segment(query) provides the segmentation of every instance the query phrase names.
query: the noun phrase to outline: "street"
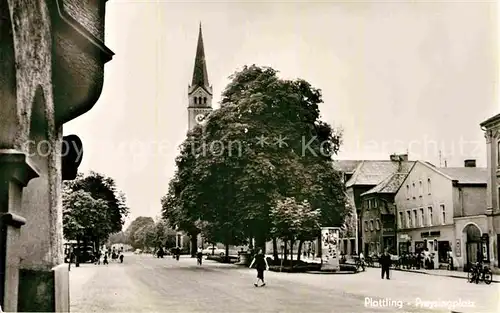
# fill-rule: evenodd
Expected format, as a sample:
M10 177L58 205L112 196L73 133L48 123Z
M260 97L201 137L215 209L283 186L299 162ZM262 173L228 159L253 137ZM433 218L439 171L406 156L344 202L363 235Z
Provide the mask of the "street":
M484 284L474 285L460 279L403 272L392 272L391 280L381 280L379 269L369 269L365 272L354 275L294 274L266 272L266 286L257 288L253 286L256 271L246 268L204 260L203 266L196 266L196 260L186 256L177 261L169 257L158 259L150 255L127 255L123 264L113 262L107 266L103 265L83 264L78 268L72 267L70 272L71 304L71 312L248 312L252 311L269 312L430 312L429 305L440 306L431 312L493 312L498 311L499 284L486 285ZM441 301L462 302L454 307L446 307Z

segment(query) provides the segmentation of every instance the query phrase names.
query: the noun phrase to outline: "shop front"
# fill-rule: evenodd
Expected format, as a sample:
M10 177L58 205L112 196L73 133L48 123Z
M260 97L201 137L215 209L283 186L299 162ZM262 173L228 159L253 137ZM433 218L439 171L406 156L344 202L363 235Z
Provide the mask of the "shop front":
M412 253L420 253L426 250L431 254L434 268L445 267L448 265L448 257L447 255L454 241L454 231L453 227L448 227L448 225L443 225L442 227L419 229L413 230L405 234L400 234L398 237L398 241L399 255L405 252Z
M412 242L412 238L407 234L399 234L399 236L397 238L398 250L397 252L399 256L401 256L413 252L411 242Z

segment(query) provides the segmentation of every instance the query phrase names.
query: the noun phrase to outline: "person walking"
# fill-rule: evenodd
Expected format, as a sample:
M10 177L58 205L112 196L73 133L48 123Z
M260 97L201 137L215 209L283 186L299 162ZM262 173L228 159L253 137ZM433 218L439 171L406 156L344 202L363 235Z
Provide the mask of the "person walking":
M202 261L203 255L201 247L199 248L198 248L196 256L197 256L197 263L200 267L202 265Z
M255 256L250 265L249 268L252 268L254 264L257 271L257 279L255 283L254 284L255 287L259 287L259 280L262 281L262 287L266 285L265 281L264 280L264 270L269 270L269 266L266 259L264 254L263 253L262 249L259 249L258 254Z
M157 257L159 258L163 258L164 256L164 251L162 247L161 246L157 252Z
M390 278L390 271L391 261L391 257L386 248L382 256L380 257L379 262L381 266L381 278L384 279L384 275L388 281Z

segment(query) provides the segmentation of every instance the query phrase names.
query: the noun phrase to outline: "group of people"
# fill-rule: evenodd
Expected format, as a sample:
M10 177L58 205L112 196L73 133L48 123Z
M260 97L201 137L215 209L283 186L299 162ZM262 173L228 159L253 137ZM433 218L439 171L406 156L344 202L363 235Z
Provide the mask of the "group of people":
M410 269L434 269L434 254L430 253L428 249L425 249L419 252L415 252L411 253L412 252L402 254L400 260L400 264L403 268ZM450 255L451 267L453 269L453 260ZM451 254L451 252L448 253Z
M123 251L123 247L121 247L117 250L114 246L111 250L109 249L103 249L98 251L94 262L95 265L100 265L101 263L104 265L108 265L109 263L109 259L118 261L119 259L120 263L123 263L124 257Z

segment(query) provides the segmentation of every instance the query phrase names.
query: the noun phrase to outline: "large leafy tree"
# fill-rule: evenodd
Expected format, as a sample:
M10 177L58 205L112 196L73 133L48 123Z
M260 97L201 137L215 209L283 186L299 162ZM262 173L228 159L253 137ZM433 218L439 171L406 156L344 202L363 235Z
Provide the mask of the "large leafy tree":
M101 199L96 199L88 192L82 190L72 191L66 187L63 192L63 233L65 238L70 240L85 241L91 240L95 242L99 238L106 238L110 234L111 228L110 224L108 223L109 213L107 202Z
M146 247L144 245L144 230L150 229L154 227L155 223L152 217L148 217L140 216L135 219L129 226L125 232L127 239L128 243L135 249L142 248ZM141 234L142 231L142 236Z
M332 166L332 156L337 153L341 142L341 134L320 120L318 104L322 103L320 90L314 88L304 80L282 80L274 69L254 66L243 69L232 76L232 81L222 94L221 109L214 111L203 125L196 127L181 146L181 152L176 161L178 171L170 183L168 194L163 199L163 212L165 217L178 222L177 227L188 231L200 219L212 225L212 235L226 243L241 240L244 236L256 238L258 245L262 246L271 236L272 220L270 216L271 210L284 197L293 197L299 202L308 200L312 208L321 210L322 222L328 225L342 225L345 214L345 195L340 175Z
M135 239L136 239L135 243L136 247L140 247L145 250L148 250L155 247L155 225L153 224L149 224L139 229L135 234Z
M168 224L165 220L161 219L155 222L152 217L144 217L142 216L135 219L126 230L125 235L127 237L127 241L132 247L144 249L145 248L153 248L157 249L161 247L172 247L172 240L175 246L175 232Z
M80 173L75 180L65 182L66 187L73 191L82 190L91 194L93 198L105 200L108 205L108 220L111 231L113 233L121 231L126 217L128 216L129 210L126 204L126 198L123 192L118 190L115 181L111 178L95 172L91 172L86 176Z
M76 239L88 242L93 242L97 248L101 243L106 241L111 234L121 231L124 220L127 215L129 210L126 205L126 200L124 194L117 190L114 180L97 173L92 172L87 176L80 173L74 181L65 181L63 187L63 204L64 208L63 223L63 228L66 239Z

